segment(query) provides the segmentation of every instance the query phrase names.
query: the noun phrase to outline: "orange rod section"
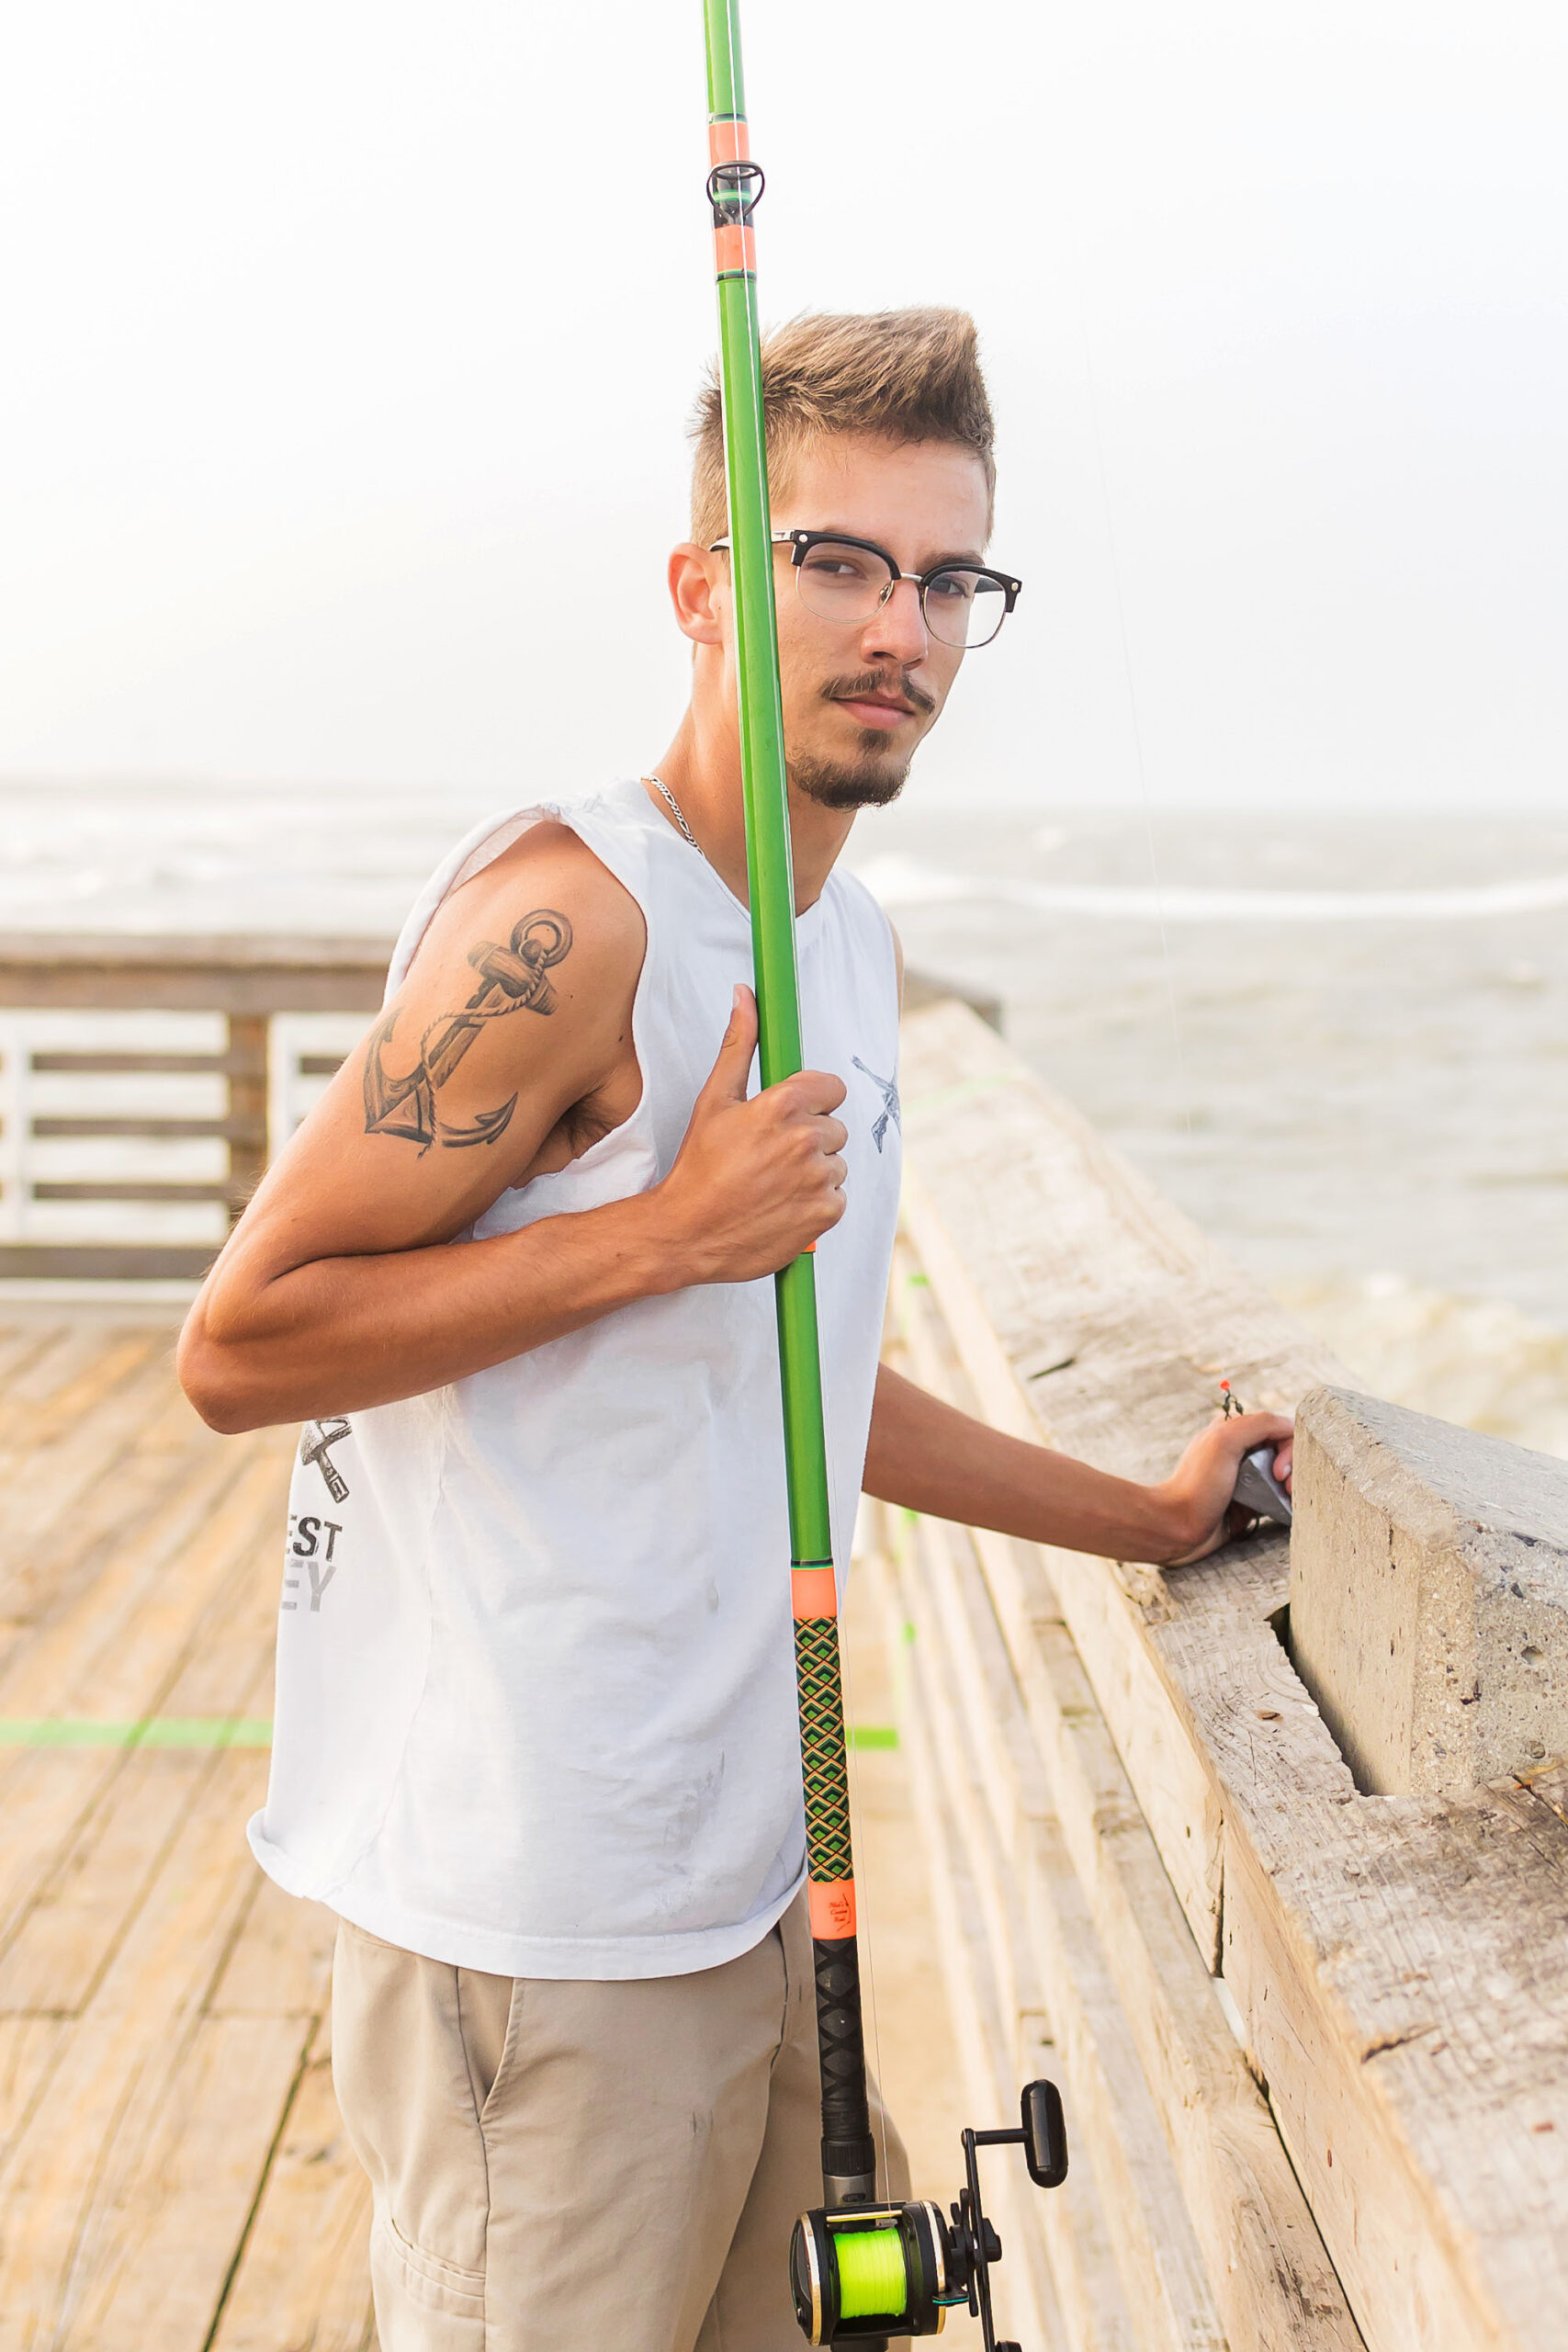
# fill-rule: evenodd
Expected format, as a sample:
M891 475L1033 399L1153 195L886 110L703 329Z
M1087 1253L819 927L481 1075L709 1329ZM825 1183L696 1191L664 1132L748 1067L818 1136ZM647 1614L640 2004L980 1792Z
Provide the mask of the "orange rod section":
M835 1619L838 1613L835 1575L831 1566L791 1569L793 1616L796 1621Z
M748 123L742 119L728 118L710 122L708 130L710 161L711 165L742 160L750 160Z
M719 275L755 274L756 265L754 232L750 227L727 223L715 229L716 268Z
M832 1940L847 1938L856 1933L856 1908L855 1883L852 1878L829 1882L810 1882L808 1885L808 1911L811 1935L818 1940Z

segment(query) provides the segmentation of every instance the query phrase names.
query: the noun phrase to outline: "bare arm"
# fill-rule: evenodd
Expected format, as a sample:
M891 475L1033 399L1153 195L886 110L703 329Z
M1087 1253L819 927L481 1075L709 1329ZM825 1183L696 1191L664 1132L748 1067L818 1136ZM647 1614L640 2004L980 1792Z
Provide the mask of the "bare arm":
M355 1409L424 1392L540 1345L634 1300L705 1282L751 1280L785 1263L842 1215L840 1081L809 1071L747 1102L756 1013L750 991L741 989L676 1164L661 1183L637 1196L479 1241L458 1238L503 1191L560 1168L634 1111L642 1082L630 1045L631 1012L645 943L639 910L574 834L543 826L449 899L439 912L405 984L263 1182L194 1306L180 1342L180 1378L204 1419L226 1430Z
M1191 1442L1170 1477L1155 1487L1126 1480L975 1420L884 1366L879 1371L863 1482L865 1492L918 1512L1103 1556L1167 1565L1201 1556L1223 1542L1237 1466L1243 1453L1270 1441L1280 1447L1276 1473L1289 1481L1292 1423L1279 1416L1255 1412L1216 1421Z

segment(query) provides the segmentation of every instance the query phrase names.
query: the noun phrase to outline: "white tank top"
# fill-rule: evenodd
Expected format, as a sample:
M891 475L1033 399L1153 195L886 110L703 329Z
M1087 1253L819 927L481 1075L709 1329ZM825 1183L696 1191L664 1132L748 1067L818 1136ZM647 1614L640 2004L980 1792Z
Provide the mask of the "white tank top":
M765 1935L802 1883L805 1863L773 1283L767 1279L653 1297L434 1393L306 1426L293 1481L279 1621L274 1744L267 1806L250 1825L252 1849L272 1878L389 1941L438 1961L514 1976L613 1979L685 1973L738 1957ZM635 1114L566 1168L504 1193L470 1230L484 1238L646 1191L670 1170L751 959L748 912L632 779L581 805L535 807L484 822L438 868L403 928L389 977L397 988L438 904L544 817L569 823L637 900L648 928L632 1027L644 1088ZM838 872L796 925L806 1059L846 1082L846 1214L816 1251L837 1557L846 1562L864 1457L899 1185L897 991L890 927L863 885Z

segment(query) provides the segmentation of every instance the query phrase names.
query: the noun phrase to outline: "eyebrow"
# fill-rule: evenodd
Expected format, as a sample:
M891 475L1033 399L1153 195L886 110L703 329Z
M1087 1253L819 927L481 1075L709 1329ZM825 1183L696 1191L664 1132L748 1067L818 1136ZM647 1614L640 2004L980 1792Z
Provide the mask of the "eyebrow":
M980 569L989 569L984 554L948 551L937 556L931 562L919 568L922 572L937 570L948 566ZM836 524L802 527L820 527L826 536L845 537L873 544L881 544L869 540L867 534Z

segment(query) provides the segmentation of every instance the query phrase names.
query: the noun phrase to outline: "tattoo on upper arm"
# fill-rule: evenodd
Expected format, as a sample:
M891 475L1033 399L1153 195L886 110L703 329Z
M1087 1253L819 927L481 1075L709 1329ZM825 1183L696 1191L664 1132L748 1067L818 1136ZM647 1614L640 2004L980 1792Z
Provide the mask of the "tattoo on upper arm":
M462 1010L441 1017L423 1033L417 1064L405 1077L389 1079L380 1058L400 1017L393 1011L371 1035L367 1049L364 1077L366 1131L416 1142L423 1154L436 1141L450 1148L493 1142L503 1134L516 1107L517 1094L466 1126L446 1124L438 1115L434 1099L486 1023L525 1009L547 1017L558 1001L547 973L566 956L573 942L570 924L563 914L544 909L528 914L513 930L508 945L482 941L470 950L468 960L479 975L479 984Z

